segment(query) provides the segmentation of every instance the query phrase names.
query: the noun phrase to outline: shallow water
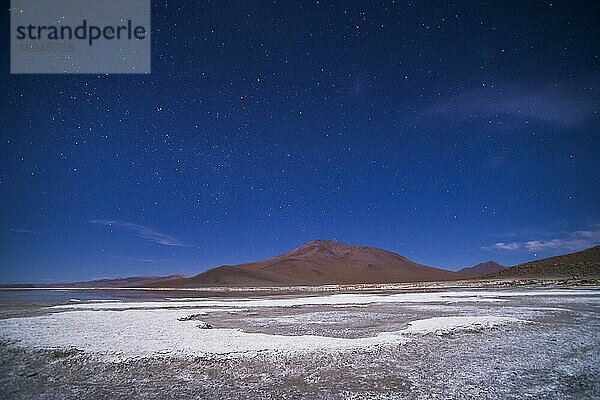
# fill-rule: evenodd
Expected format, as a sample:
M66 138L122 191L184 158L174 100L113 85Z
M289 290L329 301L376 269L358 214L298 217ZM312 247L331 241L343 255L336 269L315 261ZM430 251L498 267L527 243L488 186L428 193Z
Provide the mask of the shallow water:
M76 301L105 300L118 300L157 299L165 298L159 293L121 290L114 290L52 289L4 289L0 291L0 305L8 305L21 304L25 305L32 304L49 304Z

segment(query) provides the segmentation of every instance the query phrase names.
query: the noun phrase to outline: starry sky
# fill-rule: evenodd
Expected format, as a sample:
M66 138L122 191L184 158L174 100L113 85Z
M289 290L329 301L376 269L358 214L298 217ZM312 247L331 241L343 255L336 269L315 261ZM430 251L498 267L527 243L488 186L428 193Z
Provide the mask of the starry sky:
M427 265L455 269L492 259L507 265L578 250L600 243L600 23L600 5L593 1L478 2L329 1L152 1L152 73L148 75L10 75L8 57L2 57L0 76L0 282L54 282L137 275L195 274L211 267L267 258L317 238L381 247ZM9 48L9 15L6 3L1 18L3 48Z

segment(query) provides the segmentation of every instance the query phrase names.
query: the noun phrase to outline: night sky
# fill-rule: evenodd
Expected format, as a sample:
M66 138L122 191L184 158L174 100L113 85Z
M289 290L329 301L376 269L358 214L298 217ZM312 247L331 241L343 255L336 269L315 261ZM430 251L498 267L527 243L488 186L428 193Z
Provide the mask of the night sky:
M317 238L381 247L427 265L455 269L491 259L507 265L578 250L600 243L600 3L593 1L467 2L417 4L398 1L234 1L152 2L152 75L10 75L8 57L3 57L0 78L0 282L52 282L136 275L195 274L211 267L267 258ZM9 48L9 4L3 4L2 46Z

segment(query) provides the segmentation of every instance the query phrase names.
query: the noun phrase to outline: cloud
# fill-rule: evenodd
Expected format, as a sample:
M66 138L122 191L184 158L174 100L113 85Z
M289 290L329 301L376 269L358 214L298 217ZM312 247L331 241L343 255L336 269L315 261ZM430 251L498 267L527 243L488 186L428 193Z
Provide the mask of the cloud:
M186 245L177 239L165 234L156 231L146 226L115 220L94 219L95 220L88 221L93 224L115 227L132 232L138 237L163 245L168 246L184 247Z
M482 87L467 93L453 97L431 108L425 112L425 116L438 115L465 119L476 119L489 120L497 117L510 116L532 121L539 121L553 126L576 125L582 123L591 115L593 107L589 97L556 87L541 88L504 86L501 90L497 84L495 87Z
M520 247L518 243L513 242L511 243L507 243L499 242L494 245L495 250L496 249L503 250L516 250Z
M10 232L15 233L29 233L34 234L38 232L31 230L27 229L23 229L15 228L14 229L10 229Z
M573 232L563 237L547 239L539 239L520 242L512 242L508 243L500 242L495 243L494 246L484 246L483 249L488 250L503 250L507 251L526 250L536 252L546 250L571 250L576 251L595 246L600 243L600 224L596 224L593 230L582 230Z
M128 257L114 257L117 259L124 260L132 262L141 263L153 263L166 262L171 260L169 259L156 259L152 258L152 259L148 258Z

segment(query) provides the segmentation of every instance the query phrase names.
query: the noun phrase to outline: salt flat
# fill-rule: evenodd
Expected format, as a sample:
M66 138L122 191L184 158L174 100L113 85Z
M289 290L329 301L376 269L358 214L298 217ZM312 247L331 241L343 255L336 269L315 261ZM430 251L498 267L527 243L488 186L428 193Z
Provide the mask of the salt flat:
M600 398L600 387L596 377L600 372L600 292L598 288L579 289L535 288L477 290L440 290L427 292L377 293L353 293L313 296L280 296L243 298L161 298L139 301L78 301L33 306L21 315L7 314L0 320L0 391L5 398L68 397L173 398L427 398L547 398ZM134 391L122 390L137 381Z
M473 291L441 291L437 292L388 294L336 294L325 296L313 296L273 299L261 299L254 298L231 300L217 300L188 298L183 301L169 298L169 302L162 301L158 302L145 301L141 302L120 302L100 301L54 306L54 308L77 309L91 309L95 310L108 309L153 308L204 307L284 307L307 305L339 305L385 303L418 303L441 302L497 302L506 301L506 297L543 296L551 297L558 296L582 296L599 294L594 290L555 290Z
M200 329L201 321L197 320L179 321L191 314L209 315L205 309L194 309L186 311L159 310L90 311L73 311L28 318L14 318L0 321L0 329L4 338L29 348L74 348L112 360L116 359L154 356L253 355L260 351L290 352L366 348L379 345L401 344L408 341L408 335L419 333L423 334L440 331L474 330L499 326L513 322L524 322L515 318L488 316L466 317L440 317L411 321L406 329L392 332L378 332L372 336L361 338L350 338L309 335L279 335L260 333L250 333L237 329L226 328Z

